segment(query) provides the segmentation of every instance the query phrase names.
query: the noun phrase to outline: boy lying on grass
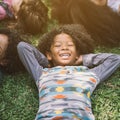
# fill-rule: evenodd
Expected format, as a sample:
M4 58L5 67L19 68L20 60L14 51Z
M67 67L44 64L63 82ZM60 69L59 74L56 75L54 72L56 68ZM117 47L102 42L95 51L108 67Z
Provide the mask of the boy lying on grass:
M27 70L32 76L34 79L38 88L39 94L39 108L35 120L95 120L92 110L90 97L93 92L98 84L105 80L114 73L116 69L120 66L120 55L115 54L105 53L94 54L93 43L91 37L87 33L83 26L77 25L65 25L54 29L46 34L42 37L38 46L39 50L29 44L24 42L20 42L17 47L20 58Z

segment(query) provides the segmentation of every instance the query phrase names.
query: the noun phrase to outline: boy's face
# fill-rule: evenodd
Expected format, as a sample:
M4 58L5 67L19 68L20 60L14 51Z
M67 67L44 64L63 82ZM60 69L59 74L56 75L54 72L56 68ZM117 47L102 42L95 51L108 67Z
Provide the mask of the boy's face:
M7 51L8 43L8 37L6 35L2 34L0 34L0 65L3 65L3 60L4 62L3 58L4 60L6 49Z
M76 60L78 57L76 47L74 43L73 42L72 38L68 35L64 33L60 34L59 34L55 36L54 41L52 45L50 51L51 49L51 51L47 53L47 56L48 60L52 61L53 65L56 66L63 66L70 65L74 65Z

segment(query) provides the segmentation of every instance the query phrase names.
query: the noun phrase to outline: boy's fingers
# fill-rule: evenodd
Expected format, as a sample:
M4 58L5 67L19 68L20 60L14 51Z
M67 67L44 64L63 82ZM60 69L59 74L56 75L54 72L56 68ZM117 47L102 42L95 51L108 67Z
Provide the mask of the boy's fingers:
M79 56L76 61L75 64L76 65L80 65L82 62L82 56Z

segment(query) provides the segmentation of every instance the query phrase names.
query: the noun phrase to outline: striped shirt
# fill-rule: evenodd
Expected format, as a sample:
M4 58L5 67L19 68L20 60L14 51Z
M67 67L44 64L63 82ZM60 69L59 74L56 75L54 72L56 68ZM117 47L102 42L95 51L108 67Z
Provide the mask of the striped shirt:
M36 120L94 120L94 115L93 117L91 106L91 102L90 97L93 91L99 82L99 80L93 72L89 72L87 67L83 66L69 66L61 67L63 66L58 66L56 67L43 69L43 73L38 83L39 95L40 104L38 112L36 118Z

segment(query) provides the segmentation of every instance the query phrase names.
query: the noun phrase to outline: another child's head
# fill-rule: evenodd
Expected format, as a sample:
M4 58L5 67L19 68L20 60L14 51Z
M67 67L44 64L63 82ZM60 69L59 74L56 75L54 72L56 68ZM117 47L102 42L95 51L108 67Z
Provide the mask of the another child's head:
M10 29L0 29L0 67L4 69L2 70L6 73L14 73L25 70L20 60L19 61L19 57L17 51L17 44L21 41L23 41L17 33L9 30Z
M87 54L92 52L94 51L93 46L93 41L89 34L87 32L84 28L83 26L79 25L71 24L73 25L64 25L54 29L51 31L42 36L42 37L38 46L38 48L42 53L46 55L49 61L51 62L52 66L61 65L73 65L78 57L83 54Z
M61 24L82 24L86 29L91 36L95 41L95 43L97 46L101 46L110 47L120 46L120 34L119 36L120 30L119 22L120 20L120 16L117 15L117 13L113 12L110 8L106 6L102 6L102 7L95 4L89 0L63 0L65 1L59 0L51 0L52 5L51 8L51 17L54 19L59 20L57 21Z
M29 33L36 34L43 32L44 32L47 26L48 16L48 9L41 0L30 0L26 2L24 1L23 1L20 7L20 11L19 9L17 16L18 16L18 22L20 23L20 27L22 24L22 28L24 29L24 31Z

